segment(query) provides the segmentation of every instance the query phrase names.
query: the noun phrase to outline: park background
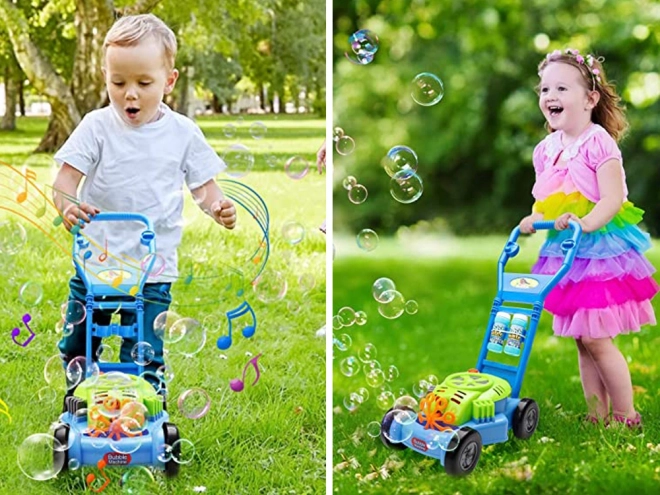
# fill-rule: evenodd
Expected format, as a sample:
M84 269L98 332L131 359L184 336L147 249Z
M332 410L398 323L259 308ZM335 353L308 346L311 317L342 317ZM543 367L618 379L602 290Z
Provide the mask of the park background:
M315 335L325 322L325 237L318 229L325 216L325 178L316 171L316 153L325 136L325 2L249 0L223 2L154 0L133 2L1 0L0 5L0 65L6 108L0 124L1 193L0 208L1 252L0 324L7 338L0 340L0 398L7 404L12 421L0 414L0 493L83 493L87 473L99 474L96 467L81 467L41 483L26 478L17 467L17 448L32 433L47 433L61 412L63 369L44 369L47 359L58 353L60 306L66 299L71 268L69 234L51 223L58 213L49 201L44 216L37 214L56 172L52 156L84 114L107 103L100 71L102 39L117 15L153 12L173 28L180 46L176 65L181 74L174 93L166 101L176 110L196 119L210 144L223 157L230 146L240 143L248 147L255 163L250 170L229 164L234 177L223 174L218 179L235 179L257 190L269 208L270 257L258 287L249 284L262 263L252 253L263 248L260 231L251 215L238 205L238 228L228 233L200 211L185 191L184 236L179 252L181 278L172 286L173 311L201 322L192 358L173 345L167 358L175 376L169 386L168 409L181 434L196 445L191 464L182 465L177 479L167 479L158 473L140 488L119 485L124 469L107 470L112 480L104 493L320 493L325 489L325 340ZM236 267L243 270L244 297L258 316L255 337L244 340L239 329L250 320L234 321L234 345L224 353L215 347L216 338L227 332L227 312L242 301L226 291ZM192 387L204 388L211 397L211 411L201 419L191 420L177 410L177 397ZM35 338L26 348L17 347L8 336L24 313L31 313ZM229 390L229 380L239 376L249 358L260 352L261 379L253 388L254 370L247 371L245 389L240 395ZM15 199L24 186L21 176L29 169L37 174L28 186L28 200L18 205ZM27 243L14 236L17 221L25 228ZM110 338L109 344L116 357L120 339ZM285 168L292 157L295 170Z
M541 408L539 428L529 441L514 440L485 448L476 470L465 479L449 478L437 461L409 451L390 451L368 434L368 423L381 420L385 412L375 401L383 389L368 387L364 373L367 343L387 376L390 364L398 368L399 377L384 384L396 397L432 373L441 381L446 375L474 367L495 293L497 260L510 230L531 210L534 175L531 159L534 146L546 135L535 89L538 83L537 66L547 52L570 47L602 57L608 78L614 82L626 108L631 130L621 145L631 201L646 211L643 226L656 238L660 232L658 185L660 178L660 71L660 5L646 0L521 1L404 0L335 2L333 8L333 125L355 140L355 150L349 154L334 153L333 187L334 257L333 272L333 315L345 306L368 313L366 325L332 326L337 345L333 346L333 483L337 493L606 493L614 489L624 494L656 490L660 481L658 451L660 401L656 357L660 349L657 326L615 339L631 367L636 404L646 420L643 433L611 430L580 424L586 410L580 383L574 342L552 337L550 314L542 317L521 394L536 400ZM414 204L395 203L389 191L390 178L383 169L382 158L394 145L407 145L417 153L424 192ZM370 288L379 277L390 277L406 300L417 300L419 311L390 321L380 316ZM412 78L423 72L435 73L444 83L444 98L434 106L419 106L410 98ZM368 28L380 38L373 62L362 66L348 60L350 34ZM521 254L510 263L509 271L529 272L542 241L542 234L521 239ZM369 191L363 204L352 204L342 183L350 174ZM363 229L372 229L379 237L378 247L369 253L357 247L356 236ZM351 378L342 373L340 363L356 363L364 368ZM658 244L647 255L656 267L660 262ZM353 394L365 387L370 397L359 404Z

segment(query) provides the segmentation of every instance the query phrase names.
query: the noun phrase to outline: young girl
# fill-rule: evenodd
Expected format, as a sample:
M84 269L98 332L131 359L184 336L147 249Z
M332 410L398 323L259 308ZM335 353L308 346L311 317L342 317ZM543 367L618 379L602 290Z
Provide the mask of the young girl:
M582 55L576 50L569 49L564 52L554 51L539 64L539 106L545 117L550 133L534 150L533 157L536 179L532 193L536 201L531 214L520 222L522 233L533 233L533 221L554 220L557 231L550 231L532 271L541 274L553 274L560 268L563 257L560 245L569 236L568 221L573 220L581 225L583 234L572 268L546 299L545 308L554 314L553 330L556 335L574 338L577 344L582 385L589 410L587 420L595 423L601 420L609 422L610 400L613 420L631 427L642 426L641 415L634 409L631 378L625 358L611 340L618 334L639 331L641 325L657 323L650 301L660 288L651 277L655 270L642 253L650 247L649 236L638 228L643 212L627 200L627 189L620 150L617 145L628 125L613 86L607 82L601 62L592 55Z

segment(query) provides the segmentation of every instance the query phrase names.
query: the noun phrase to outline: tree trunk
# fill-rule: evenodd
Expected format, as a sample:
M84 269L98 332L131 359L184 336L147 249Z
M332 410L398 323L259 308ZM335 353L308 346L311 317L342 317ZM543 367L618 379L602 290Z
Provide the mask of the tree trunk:
M60 148L78 123L72 120L67 108L62 103L54 99L50 99L51 113L47 130L40 143L35 151L36 153L45 152L52 152Z
M5 67L4 81L5 89L5 113L0 124L0 130L15 130L16 126L16 120L17 90L17 78L15 62L11 59Z
M24 74L21 73L18 82L18 91L19 103L20 115L24 117L26 116L25 97L24 90Z
M266 88L264 83L260 84L260 108L265 112L267 112L267 103Z

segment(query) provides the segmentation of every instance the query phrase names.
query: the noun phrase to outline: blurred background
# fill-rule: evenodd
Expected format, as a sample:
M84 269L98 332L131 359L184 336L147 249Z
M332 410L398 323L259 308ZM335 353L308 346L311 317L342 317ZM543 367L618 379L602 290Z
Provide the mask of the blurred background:
M534 175L531 159L534 146L547 134L534 87L538 84L537 65L549 51L571 47L603 57L607 77L614 81L626 107L631 129L621 145L631 200L646 211L645 225L654 236L660 234L660 204L656 186L660 178L660 123L658 119L660 90L660 5L646 0L460 1L454 0L362 1L334 2L334 123L355 140L355 151L345 156L335 153L334 229L339 233L353 232L367 226L384 236L417 224L417 229L460 234L506 232L531 210ZM423 196L412 206L395 202L388 192L390 179L384 172L380 161L395 144L413 148L419 159L418 173L424 184ZM444 98L434 106L422 107L411 99L412 78L425 71L436 75L444 82ZM352 54L348 36L361 29L371 30L379 37L380 47L372 62L364 66L349 61L344 53ZM368 189L368 200L357 206L348 201L341 180L351 174Z

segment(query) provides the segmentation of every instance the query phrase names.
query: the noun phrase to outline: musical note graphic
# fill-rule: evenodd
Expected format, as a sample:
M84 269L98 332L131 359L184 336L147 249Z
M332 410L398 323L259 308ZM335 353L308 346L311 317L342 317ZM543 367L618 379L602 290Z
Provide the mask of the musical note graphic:
M112 279L111 285L114 289L120 286L124 279L124 275L123 264L120 260L120 266L118 270L117 269L118 274L114 276L113 280ZM110 276L114 275L114 271L110 271Z
M248 313L251 315L253 324L243 328L242 333L245 338L249 338L253 336L256 330L257 323L255 313L248 302L245 301L236 308L227 312L226 315L228 320L229 328L228 335L219 337L217 341L217 347L221 350L225 350L232 346L232 320Z
M9 413L9 409L6 403L1 399L0 400L0 405L3 406L3 409L0 409L0 413L5 415L8 417L10 424L12 421L12 419Z
M191 265L190 272L186 277L183 284L188 285L192 282L193 278L193 268Z
M107 258L108 254L107 245L107 239L105 239L105 245L104 252L99 255L98 259L100 262L104 262Z
M89 473L86 478L86 480L88 487L92 492L99 493L105 489L111 481L103 469L106 467L106 462L103 458L97 462L97 466L99 470L103 476L104 480L97 480L103 483L99 486L99 482L94 484L98 486L91 486L97 478L93 473Z
M35 180L37 179L36 173L32 170L26 168L25 178L25 182L24 191L19 192L16 198L16 200L19 204L25 202L28 197L28 179Z
M44 216L46 212L47 208L47 201L45 195L44 197L44 202L43 206L38 209L35 214L36 218L40 218Z
M20 346L25 347L31 342L35 335L35 334L30 328L28 324L31 320L31 314L25 314L22 318L23 322L31 334L24 343L20 343L15 339L20 335L21 331L20 328L14 328L11 333L12 339L16 344Z
M244 387L245 374L247 371L250 364L253 365L256 372L256 377L254 381L251 385L254 386L258 381L260 377L260 373L257 361L262 354L260 353L248 361L245 366L243 370L242 379L235 378L230 381L230 388L235 392L239 392L243 391Z

